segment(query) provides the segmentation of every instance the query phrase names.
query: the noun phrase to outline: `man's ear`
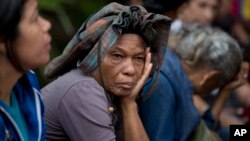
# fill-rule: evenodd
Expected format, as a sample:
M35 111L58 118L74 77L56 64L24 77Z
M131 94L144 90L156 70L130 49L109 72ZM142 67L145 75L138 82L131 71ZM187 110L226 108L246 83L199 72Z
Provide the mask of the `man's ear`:
M214 81L218 80L219 77L220 79L220 73L218 71L214 70L209 70L211 71L207 71L203 77L200 82L200 86L204 86L205 84L209 84L214 83Z

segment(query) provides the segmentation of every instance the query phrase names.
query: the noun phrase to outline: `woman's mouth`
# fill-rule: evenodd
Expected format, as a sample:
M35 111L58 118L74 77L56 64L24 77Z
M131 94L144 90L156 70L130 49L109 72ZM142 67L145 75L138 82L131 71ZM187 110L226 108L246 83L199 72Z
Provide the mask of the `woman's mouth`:
M50 51L51 49L51 37L50 35L47 41L46 40L45 48Z
M51 44L49 43L44 47L48 50L51 50Z
M122 83L118 83L118 86L124 89L132 89L135 85L135 83L131 82L126 82Z

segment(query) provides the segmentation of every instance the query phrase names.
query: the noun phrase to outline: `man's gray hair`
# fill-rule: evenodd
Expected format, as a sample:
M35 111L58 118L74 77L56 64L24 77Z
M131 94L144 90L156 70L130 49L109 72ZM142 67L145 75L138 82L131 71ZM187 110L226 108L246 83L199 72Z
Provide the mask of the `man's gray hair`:
M239 70L241 64L242 58L242 52L238 44L234 39L224 32L218 29L211 28L206 27L206 28L200 26L194 25L192 26L184 26L181 31L175 34L171 35L169 41L169 45L186 64L193 68L208 68L219 71L222 75L222 79L227 82L233 79Z

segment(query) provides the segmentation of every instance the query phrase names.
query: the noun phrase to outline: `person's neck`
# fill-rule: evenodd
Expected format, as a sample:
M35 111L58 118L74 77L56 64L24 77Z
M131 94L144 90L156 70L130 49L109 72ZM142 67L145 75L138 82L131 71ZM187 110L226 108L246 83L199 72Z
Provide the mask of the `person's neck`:
M187 19L189 18L185 16L186 15L180 14L179 13L178 18L182 23L189 24L191 24L193 22L189 20L191 19Z
M5 102L5 103L10 104L10 95L12 90L14 86L18 80L23 74L15 69L13 65L5 58L0 58L0 90L0 99Z

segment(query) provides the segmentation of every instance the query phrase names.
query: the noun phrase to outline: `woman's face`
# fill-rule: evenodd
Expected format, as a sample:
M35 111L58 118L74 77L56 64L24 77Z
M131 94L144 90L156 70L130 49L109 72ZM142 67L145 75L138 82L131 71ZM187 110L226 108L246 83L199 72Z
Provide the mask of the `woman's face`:
M218 0L190 0L186 5L186 6L183 10L182 15L183 13L182 17L186 20L183 22L194 23L198 23L204 25L210 24L213 20L215 16L216 12L216 9L218 4Z
M99 83L103 84L106 91L112 94L114 94L118 96L124 96L129 95L134 87L141 76L144 68L145 52L145 45L142 39L139 35L133 34L123 34L118 38L116 43L111 49L107 51L106 55L103 57L101 65L99 69L94 72L94 76L99 82ZM101 75L102 79L100 77Z
M50 22L41 17L38 12L37 7L37 1L35 0L27 0L24 6L20 22L18 26L19 31L17 37L14 41L13 46L16 50L18 59L19 59L22 66L25 70L32 69L37 67L43 64L46 64L49 60L49 53L51 48L50 44L51 38L48 32L51 27L51 26Z

